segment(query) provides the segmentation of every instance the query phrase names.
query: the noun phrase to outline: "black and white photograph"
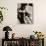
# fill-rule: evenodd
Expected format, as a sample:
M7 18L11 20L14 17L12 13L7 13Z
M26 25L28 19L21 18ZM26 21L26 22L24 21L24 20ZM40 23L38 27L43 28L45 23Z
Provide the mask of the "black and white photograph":
M33 22L33 3L18 3L17 6L17 18L18 22L17 20L18 24L32 24Z

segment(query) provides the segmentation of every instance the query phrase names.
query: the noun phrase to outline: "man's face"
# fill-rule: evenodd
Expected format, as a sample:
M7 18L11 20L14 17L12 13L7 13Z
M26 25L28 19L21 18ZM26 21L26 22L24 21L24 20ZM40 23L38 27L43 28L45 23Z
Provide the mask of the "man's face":
M28 5L27 5L25 9L27 13L28 13L32 15L32 11L33 7Z

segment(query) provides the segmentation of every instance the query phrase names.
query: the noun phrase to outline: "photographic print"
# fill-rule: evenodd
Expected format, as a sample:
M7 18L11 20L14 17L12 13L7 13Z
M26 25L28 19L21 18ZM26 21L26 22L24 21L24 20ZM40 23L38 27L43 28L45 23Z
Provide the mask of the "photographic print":
M18 24L32 24L33 22L33 4L31 3L18 3L17 6L17 16Z

